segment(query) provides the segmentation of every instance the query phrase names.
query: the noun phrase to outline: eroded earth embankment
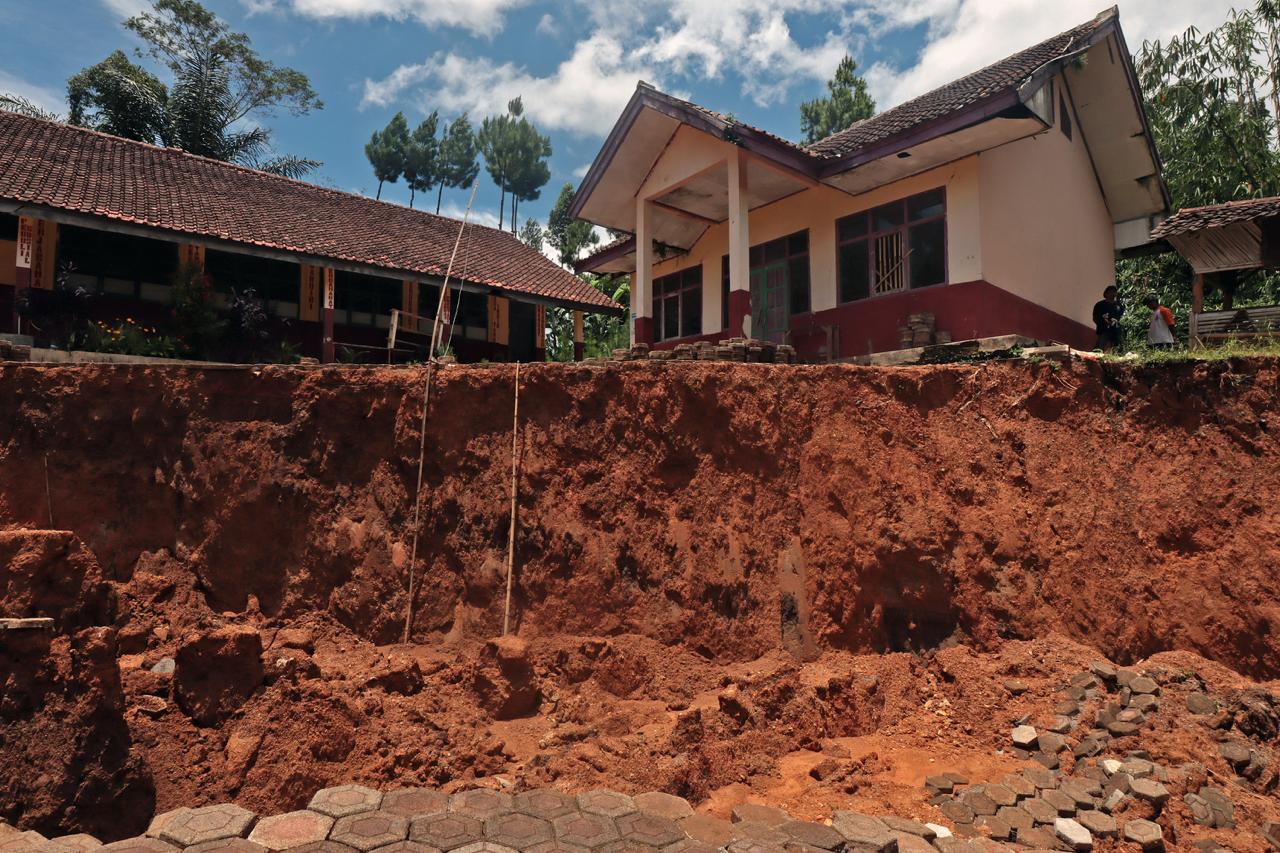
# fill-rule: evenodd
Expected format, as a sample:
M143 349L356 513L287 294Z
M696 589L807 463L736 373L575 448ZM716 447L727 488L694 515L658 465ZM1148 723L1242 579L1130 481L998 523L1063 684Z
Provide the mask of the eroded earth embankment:
M508 525L513 368L453 368L438 373L425 452L425 494L412 645L398 645L404 618L423 373L407 370L0 368L0 616L54 616L54 636L6 642L0 761L19 770L0 780L0 815L22 825L123 836L144 826L155 808L232 798L263 811L284 811L331 781L459 785L500 774L518 784L663 788L715 805L750 793L817 813L857 796L928 810L918 784L936 757L980 773L1007 769L1007 722L1024 713L1049 713L1066 678L1100 656L1167 674L1167 692L1213 690L1225 709L1280 672L1280 367L1268 360L1145 368L1035 364L889 369L674 363L530 367L521 372L520 528L512 612L520 640L499 643ZM1218 729L1168 724L1163 748L1184 761L1217 761ZM1264 729L1255 746L1269 756L1276 736ZM1011 677L1030 685L1014 697L1001 685ZM1254 780L1264 799L1276 771ZM844 768L809 774L824 759Z

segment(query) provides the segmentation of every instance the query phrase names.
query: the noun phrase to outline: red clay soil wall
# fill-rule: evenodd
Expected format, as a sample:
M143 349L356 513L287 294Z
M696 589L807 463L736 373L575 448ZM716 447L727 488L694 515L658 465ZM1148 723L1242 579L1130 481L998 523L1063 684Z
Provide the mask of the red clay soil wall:
M964 636L979 646L1060 631L1122 662L1172 648L1192 650L1255 677L1280 676L1280 456L1276 363L1242 362L1153 368L1034 365L887 369L693 363L526 367L522 374L522 474L514 612L521 635L638 633L721 661L750 659L781 645L866 651L921 648ZM293 618L322 610L373 642L397 641L403 620L422 377L420 370L69 368L6 366L0 377L0 525L73 530L97 558L107 579L127 583L138 566L163 560L215 611ZM510 476L511 367L493 366L441 370L429 432L416 637L492 636L500 625ZM139 649L156 624L130 618L127 602L119 618L121 654Z

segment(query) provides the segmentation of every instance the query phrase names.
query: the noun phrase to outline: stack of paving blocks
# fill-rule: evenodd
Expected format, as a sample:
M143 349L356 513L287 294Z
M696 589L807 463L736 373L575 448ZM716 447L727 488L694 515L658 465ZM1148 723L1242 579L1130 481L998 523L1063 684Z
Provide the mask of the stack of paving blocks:
M796 351L793 346L755 339L731 338L715 343L704 341L677 344L671 349L650 351L647 345L639 344L628 349L615 349L611 360L618 361L628 361L646 358L657 361L723 361L792 364L797 363Z
M921 312L908 315L906 324L899 327L901 349L922 347L934 344L944 344L951 342L951 336L949 332L939 332L936 328L936 320L934 314L930 312Z

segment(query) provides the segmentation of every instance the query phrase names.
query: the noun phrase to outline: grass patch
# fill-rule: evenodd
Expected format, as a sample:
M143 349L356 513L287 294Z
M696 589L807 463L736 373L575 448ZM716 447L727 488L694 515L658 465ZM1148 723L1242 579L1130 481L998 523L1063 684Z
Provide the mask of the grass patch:
M1263 357L1280 358L1280 340L1228 340L1214 346L1188 350L1185 346L1176 346L1171 349L1157 349L1146 347L1138 347L1122 355L1106 354L1101 356L1102 360L1115 363L1147 365L1192 362L1210 362L1245 357Z

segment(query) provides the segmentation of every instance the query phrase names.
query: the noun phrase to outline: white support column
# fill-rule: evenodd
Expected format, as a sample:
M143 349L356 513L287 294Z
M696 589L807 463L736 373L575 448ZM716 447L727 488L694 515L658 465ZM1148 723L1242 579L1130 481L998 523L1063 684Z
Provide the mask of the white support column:
M730 277L728 314L729 322L728 332L731 336L750 335L749 323L743 323L750 315L750 284L749 251L750 244L746 162L739 150L735 147L728 160L728 201L729 273Z
M631 307L633 318L631 326L631 345L639 343L653 344L652 299L652 276L653 254L652 248L653 220L653 204L643 199L637 199L636 224L636 271L632 280Z

